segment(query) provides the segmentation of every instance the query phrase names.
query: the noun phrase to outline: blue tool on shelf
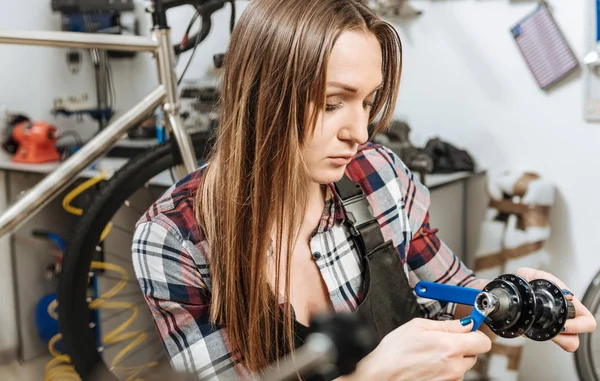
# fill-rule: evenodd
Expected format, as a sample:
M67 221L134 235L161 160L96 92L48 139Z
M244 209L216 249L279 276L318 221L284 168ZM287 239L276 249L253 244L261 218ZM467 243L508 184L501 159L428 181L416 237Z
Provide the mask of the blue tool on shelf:
M596 41L599 45L600 43L600 0L596 0Z
M485 320L488 314L494 310L496 300L486 292L476 289L450 285L424 281L419 281L415 287L415 291L418 296L430 299L472 306L474 306L470 316L473 320L473 324L472 331L477 330Z

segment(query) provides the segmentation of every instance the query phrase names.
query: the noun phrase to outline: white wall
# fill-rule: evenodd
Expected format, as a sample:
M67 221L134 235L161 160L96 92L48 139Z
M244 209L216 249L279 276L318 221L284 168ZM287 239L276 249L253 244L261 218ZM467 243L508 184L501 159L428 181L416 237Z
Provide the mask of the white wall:
M577 296L582 297L588 283L600 266L600 257L597 253L597 217L600 213L600 203L593 199L600 184L600 172L596 169L600 136L600 125L586 123L583 118L583 74L548 93L539 90L521 56L509 31L514 24L536 7L536 2L482 1L414 1L414 6L424 11L422 16L407 23L396 24L404 44L404 68L397 116L406 118L412 127L415 142L421 144L434 134L469 149L484 167L495 168L499 166L536 171L556 184L558 197L552 212L553 235L547 246L553 258L549 270L564 280ZM577 380L572 356L563 352L554 343L530 343L526 346L521 371L521 380ZM585 24L587 7L583 0L550 0L557 21L578 57L582 58L588 50Z
M469 149L482 165L489 168L505 167L535 171L556 183L558 198L552 213L553 235L547 246L552 255L550 270L564 280L578 296L582 296L589 281L600 265L600 256L596 254L596 216L600 214L600 203L593 200L594 192L600 185L600 172L594 167L600 141L600 126L584 122L582 117L583 77L578 76L547 94L538 89L519 53L509 31L510 27L535 7L535 1L508 1L447 0L443 1L414 1L414 6L425 11L419 18L396 24L404 44L404 73L396 116L407 119L413 129L412 138L418 145L435 135ZM67 71L63 53L44 48L0 47L0 102L27 111L37 118L51 119L48 111L56 94L86 90L93 93L93 78L91 68L74 78ZM562 352L552 343L528 343L522 365L521 380L576 380L572 356ZM132 62L112 63L117 78L118 106L122 109L132 104L156 83L154 69L148 56L142 55ZM51 30L58 29L58 18L49 12L49 6L39 6L37 0L21 0L0 13L0 26ZM579 58L586 53L584 0L551 0L555 17ZM214 31L197 52L188 79L208 76L213 53L222 52L227 43L229 10L225 9L216 14ZM170 12L174 34L180 37L191 12L188 8ZM78 126L64 118L59 121L66 127ZM8 269L0 270L0 279L6 279ZM245 5L238 5L238 16ZM1 313L11 315L5 307Z

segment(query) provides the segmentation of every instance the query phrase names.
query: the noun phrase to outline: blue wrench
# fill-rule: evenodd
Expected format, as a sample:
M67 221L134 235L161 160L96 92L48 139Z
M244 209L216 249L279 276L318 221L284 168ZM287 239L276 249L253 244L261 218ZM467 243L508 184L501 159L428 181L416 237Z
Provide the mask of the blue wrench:
M449 302L465 305L474 306L470 316L473 320L473 324L472 331L476 331L481 325L489 314L494 311L497 300L495 296L487 292L476 289L437 283L424 281L419 281L415 287L415 291L418 296L435 300ZM475 303L479 300L486 303Z

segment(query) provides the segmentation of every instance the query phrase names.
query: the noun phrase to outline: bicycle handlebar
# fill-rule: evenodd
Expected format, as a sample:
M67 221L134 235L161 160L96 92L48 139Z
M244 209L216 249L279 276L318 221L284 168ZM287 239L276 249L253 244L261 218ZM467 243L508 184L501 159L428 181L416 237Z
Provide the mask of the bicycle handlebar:
M190 5L194 6L200 15L202 22L201 30L197 33L189 37L183 42L174 46L175 55L178 55L192 49L198 44L202 42L208 35L212 26L211 17L214 12L224 7L225 4L234 0L155 0L154 3L156 17L154 22L156 26L160 27L161 24L166 25L166 15L164 21L160 14L165 14L165 10L184 5Z

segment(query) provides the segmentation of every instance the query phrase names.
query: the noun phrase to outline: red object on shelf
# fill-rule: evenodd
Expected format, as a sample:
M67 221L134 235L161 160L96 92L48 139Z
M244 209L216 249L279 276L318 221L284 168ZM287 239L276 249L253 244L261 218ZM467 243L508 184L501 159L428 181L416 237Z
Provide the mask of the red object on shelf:
M12 160L13 162L30 163L40 163L60 161L60 155L56 149L57 131L55 127L45 122L35 122L25 121L16 125L12 131L13 139L18 142L18 148Z

